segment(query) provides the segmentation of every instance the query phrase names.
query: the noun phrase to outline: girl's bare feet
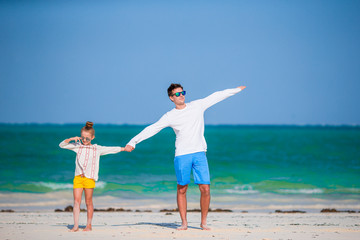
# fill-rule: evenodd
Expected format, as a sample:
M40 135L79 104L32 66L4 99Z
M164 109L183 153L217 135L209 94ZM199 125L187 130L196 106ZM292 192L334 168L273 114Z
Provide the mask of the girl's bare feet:
M76 229L75 227L70 230L68 231L71 232L75 232L79 231L79 230L78 226Z
M92 231L92 227L91 224L89 225L87 225L85 229L82 231Z
M200 226L202 230L212 230L205 224L201 224Z

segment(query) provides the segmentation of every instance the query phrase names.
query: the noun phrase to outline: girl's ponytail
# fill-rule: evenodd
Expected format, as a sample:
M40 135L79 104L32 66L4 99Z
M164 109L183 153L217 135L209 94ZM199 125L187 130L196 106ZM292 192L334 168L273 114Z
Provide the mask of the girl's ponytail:
M87 121L85 125L81 130L81 132L86 131L91 133L93 137L95 135L95 131L93 127L94 123L89 121Z
M87 121L85 127L87 130L88 130L92 129L94 124L92 123L94 122Z

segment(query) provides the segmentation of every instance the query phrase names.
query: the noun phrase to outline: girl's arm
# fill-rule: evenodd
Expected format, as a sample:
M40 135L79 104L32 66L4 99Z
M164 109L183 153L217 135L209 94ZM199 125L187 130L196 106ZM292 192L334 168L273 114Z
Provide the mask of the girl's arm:
M79 137L74 137L66 139L59 144L60 147L66 149L74 150L78 145L77 143L79 142L80 144L80 140L81 138ZM70 144L71 141L75 141L75 143L72 143Z
M100 146L98 145L100 153L100 155L103 155L112 154L118 153L125 150L124 149L123 147L110 147Z
M65 138L64 142L69 143L71 141L80 142L81 138L79 137L74 137L66 139Z

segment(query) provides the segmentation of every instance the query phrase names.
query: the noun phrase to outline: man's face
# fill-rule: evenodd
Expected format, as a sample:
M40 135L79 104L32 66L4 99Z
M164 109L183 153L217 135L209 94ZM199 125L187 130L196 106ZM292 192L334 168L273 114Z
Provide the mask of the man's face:
M181 105L185 103L185 96L182 94L180 93L184 90L181 88L176 88L172 90L172 95L170 96L170 100L174 102L177 105ZM175 96L178 95L180 96Z

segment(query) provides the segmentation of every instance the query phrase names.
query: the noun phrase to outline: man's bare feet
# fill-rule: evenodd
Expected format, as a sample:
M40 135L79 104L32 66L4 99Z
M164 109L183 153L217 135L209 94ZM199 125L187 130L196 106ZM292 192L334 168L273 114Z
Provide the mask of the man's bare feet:
M82 231L92 231L92 227L91 224L89 225L87 225L85 229Z
M177 230L181 231L182 230L187 230L187 225L182 225L175 230Z
M76 229L75 227L70 230L68 231L71 232L75 232L79 231L79 230L78 226Z
M210 228L205 224L201 224L200 226L202 230L211 230L211 228Z

